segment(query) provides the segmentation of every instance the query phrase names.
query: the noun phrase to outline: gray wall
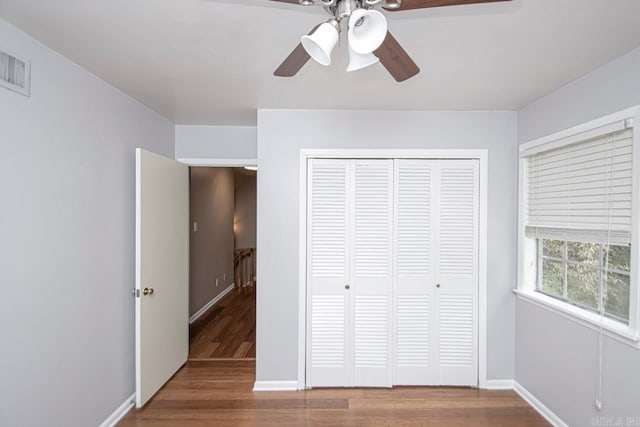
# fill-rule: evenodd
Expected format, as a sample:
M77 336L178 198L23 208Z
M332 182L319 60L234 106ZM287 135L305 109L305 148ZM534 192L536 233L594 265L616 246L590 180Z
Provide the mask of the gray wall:
M525 107L518 111L518 141L522 143L577 125L602 116L631 107L640 103L640 47L548 95Z
M168 121L0 19L0 38L2 46L32 60L32 87L30 99L0 87L0 201L0 361L0 426L97 426L134 392L134 300L130 294L134 284L134 233L135 147L142 147L172 157L174 153L174 125Z
M610 338L604 338L603 409L598 412L594 405L596 395L597 341L597 332L525 301L518 301L516 321L516 356L515 379L571 426L591 425L591 417L640 417L640 351ZM632 106L640 103L640 47L524 108L518 114L518 141L522 143Z
M259 249L257 272L261 280L257 290L257 381L297 380L299 217L299 149L306 148L489 148L488 262L488 379L513 379L514 361L514 298L512 292L516 278L516 181L516 114L509 112L402 112L258 110L258 202L257 244Z
M190 211L191 227L190 250L190 317L233 283L233 260L234 238L233 225L234 203L234 173L232 168L207 168L195 167L190 169L191 174L190 187ZM198 222L198 230L194 232L193 223ZM215 285L218 278L218 286Z
M235 248L256 248L256 205L257 199L256 172L237 168L235 171L235 209L234 214Z
M177 159L185 158L198 159L203 158L226 159L256 159L256 150L257 128L253 126L208 126L186 125L176 125L175 130L175 155Z

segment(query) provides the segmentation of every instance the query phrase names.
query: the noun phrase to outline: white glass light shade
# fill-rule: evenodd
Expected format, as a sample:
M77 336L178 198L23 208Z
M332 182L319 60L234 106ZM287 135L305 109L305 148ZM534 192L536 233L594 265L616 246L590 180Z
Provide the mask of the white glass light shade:
M350 46L356 53L363 54L368 54L380 47L386 37L388 27L386 19L383 14L378 11L374 10L357 9L351 15L349 19L349 29L348 33Z
M302 36L301 41L302 45L308 54L316 61L322 65L327 66L331 64L331 54L339 39L339 34L337 28L333 25L331 23L325 22L318 27L311 35L306 35Z
M350 72L362 69L375 64L379 62L379 58L372 53L366 54L359 54L349 47L349 63L346 71Z

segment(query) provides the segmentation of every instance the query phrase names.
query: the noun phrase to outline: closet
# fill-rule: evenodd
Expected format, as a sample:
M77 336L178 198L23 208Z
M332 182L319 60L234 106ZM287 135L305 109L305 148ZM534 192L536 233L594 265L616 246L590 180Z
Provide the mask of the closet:
M308 386L387 387L395 385L478 385L478 214L479 172L477 160L358 159L308 159L307 200L307 382Z

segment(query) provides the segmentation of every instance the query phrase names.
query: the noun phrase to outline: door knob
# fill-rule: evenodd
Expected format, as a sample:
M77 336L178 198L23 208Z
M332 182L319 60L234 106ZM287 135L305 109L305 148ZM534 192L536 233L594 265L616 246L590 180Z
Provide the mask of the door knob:
M442 286L439 284L437 284L436 287L439 288Z
M154 291L154 289L152 288L144 288L143 293L143 295L147 296L148 295L153 295Z
M345 289L349 290L350 289L350 285L348 284L346 284L345 287Z

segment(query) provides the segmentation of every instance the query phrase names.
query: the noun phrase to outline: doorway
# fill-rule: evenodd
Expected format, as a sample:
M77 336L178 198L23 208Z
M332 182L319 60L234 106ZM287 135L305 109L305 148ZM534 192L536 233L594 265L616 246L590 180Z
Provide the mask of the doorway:
M241 167L190 167L190 211L189 360L204 360L223 359L246 360L255 359L255 300L256 280L255 267L256 245L256 171Z

